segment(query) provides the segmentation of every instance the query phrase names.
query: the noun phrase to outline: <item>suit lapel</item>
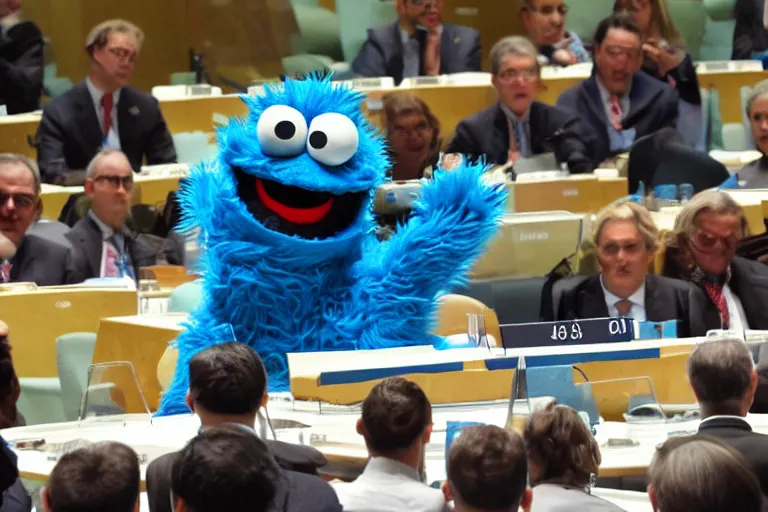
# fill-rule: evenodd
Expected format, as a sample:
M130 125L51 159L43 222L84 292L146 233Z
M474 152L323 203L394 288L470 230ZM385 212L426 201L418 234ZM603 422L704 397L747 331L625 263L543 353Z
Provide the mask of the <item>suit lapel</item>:
M657 80L641 72L637 72L633 78L634 83L630 92L630 111L624 116L623 123L625 127L630 127L634 125L639 114L642 112L656 99L657 95L648 89L649 80Z
M500 105L497 105L496 112L494 119L494 130L492 130L491 150L491 156L495 157L494 161L499 163L503 162L507 162L508 158L509 140L509 128L506 116L502 110Z
M440 48L440 74L448 74L452 72L451 65L453 61L454 48L458 46L461 42L460 36L454 36L452 25L443 24Z
M395 22L392 26L392 35L396 51L394 51L387 64L388 74L393 77L396 85L403 81L404 67L403 61L404 51L400 29L398 22Z
M657 284L656 280L651 277L654 277L650 275L646 277L644 304L646 315L646 320L654 322L666 321L670 319L668 310L665 314L663 307L671 307L675 301L668 298L662 297L662 292Z
M750 328L753 329L764 329L768 328L768 314L765 310L763 297L768 297L768 290L760 290L760 288L768 288L768 280L760 276L751 275L745 266L740 262L737 257L731 262L732 275L730 285L733 292L740 300Z
M91 274L98 277L101 275L101 261L102 257L103 243L101 231L92 219L86 216L83 220L82 230L78 233L80 245L85 253L89 265L91 269Z
M121 90L120 99L117 108L118 127L121 147L122 151L128 155L141 154L141 151L136 151L137 139L136 140L138 120L141 113L138 107L135 103L129 89L125 87ZM141 169L133 169L137 172Z
M584 284L577 300L577 304L579 308L578 318L605 318L609 316L609 312L606 303L604 293L600 284L600 278L598 274L589 278Z
M85 154L93 154L103 145L104 137L103 130L100 125L93 101L93 100L84 81L76 87L78 87L75 104L78 130L82 137ZM79 137L76 131L72 136Z

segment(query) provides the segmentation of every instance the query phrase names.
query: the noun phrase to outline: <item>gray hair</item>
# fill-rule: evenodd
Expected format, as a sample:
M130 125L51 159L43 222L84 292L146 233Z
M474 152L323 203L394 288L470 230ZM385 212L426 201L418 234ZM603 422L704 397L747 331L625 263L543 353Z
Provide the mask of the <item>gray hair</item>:
M136 40L137 46L137 51L139 51L144 41L144 33L139 27L132 23L121 19L111 19L103 22L94 27L87 36L85 47L87 52L92 56L94 49L103 47L107 44L109 35L113 32L128 34L133 35Z
M627 201L623 203L606 207L599 212L595 221L592 239L595 246L599 246L599 241L602 231L607 223L613 221L630 221L634 222L644 242L646 249L652 252L656 252L659 247L659 230L650 213L645 207L636 203Z
M86 178L93 178L96 173L100 167L101 161L110 156L116 154L120 154L128 160L127 156L122 151L117 149L103 148L95 155L89 163L86 169Z
M703 212L709 212L719 215L731 215L739 217L742 232L740 237L749 236L749 230L747 220L741 207L728 193L718 190L705 190L694 195L676 216L673 230L666 235L665 245L667 249L671 248L682 251L687 251L688 242L696 227L695 222L698 215Z
M747 100L746 105L746 112L747 116L751 116L751 111L754 104L759 98L768 93L768 80L763 80L757 84L752 88Z
M489 58L492 75L498 75L501 69L502 62L505 57L510 56L529 57L534 61L537 71L539 70L538 56L539 52L534 45L528 38L520 36L510 36L502 39L493 46L490 52Z
M7 165L20 165L26 167L31 173L34 179L36 195L41 193L41 177L39 169L36 163L31 159L21 154L9 153L0 153L0 166Z
M750 389L752 374L754 370L754 362L751 351L745 342L736 338L722 338L700 344L695 347L689 357L687 367L688 376L691 386L700 402L715 406L720 405L729 406L742 401Z

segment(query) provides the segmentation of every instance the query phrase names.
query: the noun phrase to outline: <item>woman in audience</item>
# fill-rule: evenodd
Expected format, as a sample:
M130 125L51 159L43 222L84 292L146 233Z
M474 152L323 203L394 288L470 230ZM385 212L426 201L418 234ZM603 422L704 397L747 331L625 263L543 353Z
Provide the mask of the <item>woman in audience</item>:
M566 406L550 404L545 410L534 413L530 418L524 431L529 467L530 482L533 489L533 498L531 512L544 512L591 511L614 512L623 510L611 503L590 494L591 486L598 473L601 457L598 445L587 426L576 411Z
M392 162L392 180L397 181L419 179L431 173L437 162L440 145L440 123L424 101L408 92L392 92L383 97L383 108L387 139L391 154Z
M665 0L616 0L613 12L628 12L634 21L642 31L644 40L643 49L645 57L643 67L645 72L667 83L677 90L680 98L678 128L687 143L694 147L701 139L702 130L701 95L692 56L686 52L683 38L672 20Z
M753 87L746 105L746 112L750 123L752 135L756 147L763 156L759 159L748 164L738 171L738 178L742 188L768 188L768 142L768 80L764 80Z
M671 437L658 449L649 468L649 479L648 494L655 512L736 512L760 512L763 508L764 499L757 479L737 452L716 439L704 436Z

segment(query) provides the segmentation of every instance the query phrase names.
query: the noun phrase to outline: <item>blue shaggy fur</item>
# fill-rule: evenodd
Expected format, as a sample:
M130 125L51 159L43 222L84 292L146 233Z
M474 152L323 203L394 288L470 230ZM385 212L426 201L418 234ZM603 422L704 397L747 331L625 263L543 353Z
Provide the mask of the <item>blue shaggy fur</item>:
M433 181L427 182L408 222L384 243L376 240L370 208L374 189L383 182L388 163L383 140L366 121L360 109L363 96L317 76L300 81L289 80L259 97L244 99L251 113L246 119L235 120L219 132L220 153L214 161L194 169L181 194L185 228L201 228L203 299L177 341L179 356L174 379L159 408L159 416L189 412L184 400L188 385L188 363L193 355L209 346L233 338L252 347L262 356L269 375L270 391L288 390L289 382L286 354L293 352L390 348L431 343L437 296L463 280L473 261L480 255L495 232L506 203L506 188L482 180L483 166L468 166L449 172L437 172ZM306 239L277 232L256 220L239 196L234 166L254 176L310 190L341 193L368 191L363 206L350 226L328 239ZM356 154L343 165L331 168L313 160L306 151L295 157L277 158L263 154L255 129L263 110L273 105L289 105L303 114L309 125L314 117L327 112L341 113L351 119L358 130L359 142Z

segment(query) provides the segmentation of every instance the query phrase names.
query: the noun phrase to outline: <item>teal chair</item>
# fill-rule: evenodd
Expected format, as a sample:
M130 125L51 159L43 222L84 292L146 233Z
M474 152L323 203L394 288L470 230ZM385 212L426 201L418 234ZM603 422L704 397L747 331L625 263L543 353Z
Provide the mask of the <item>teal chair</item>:
M694 60L698 60L702 43L707 25L708 15L707 10L700 0L669 0L668 3L670 14L682 36L686 45L686 49L691 55Z
M735 20L733 17L733 12L735 4L735 0L703 0L703 4L707 11L709 19L708 19L699 58L703 61L711 61L730 60L732 53L733 36L735 25Z
M169 302L168 312L185 313L191 313L198 305L202 299L202 281L197 280L191 282L185 283L179 286L172 291Z
M336 10L338 15L341 43L344 61L350 62L354 60L367 37L367 29L394 23L398 19L393 2L383 2L379 0L336 0Z
M21 393L17 402L17 408L24 417L26 425L34 425L56 423L67 421L63 408L60 383L58 378L20 378Z
M64 335L57 339L57 363L62 395L62 402L64 410L64 414L68 421L74 421L78 419L82 397L87 385L89 367L92 363L96 340L96 333L77 332Z
M594 33L599 21L611 15L613 11L614 0L565 0L570 9L566 19L566 27L569 32L573 32L586 43L591 43Z

